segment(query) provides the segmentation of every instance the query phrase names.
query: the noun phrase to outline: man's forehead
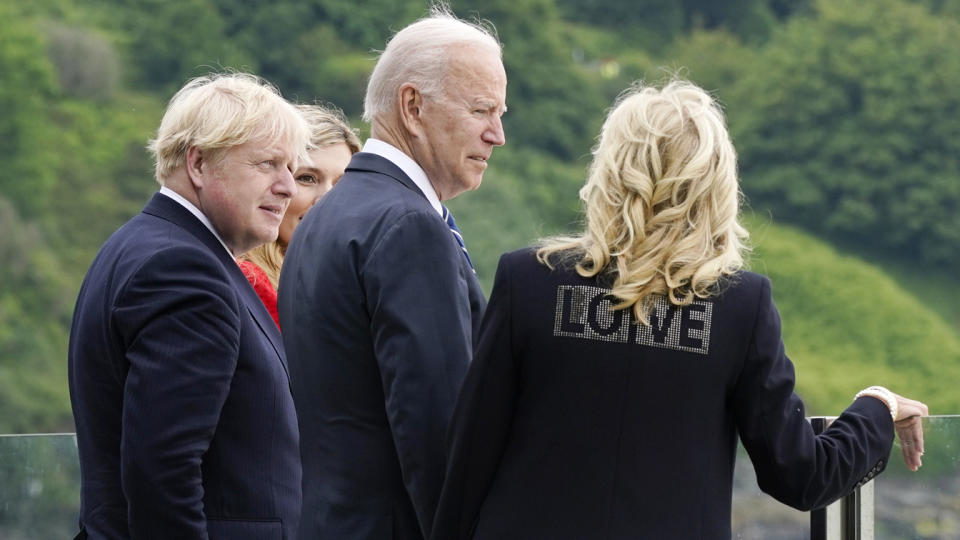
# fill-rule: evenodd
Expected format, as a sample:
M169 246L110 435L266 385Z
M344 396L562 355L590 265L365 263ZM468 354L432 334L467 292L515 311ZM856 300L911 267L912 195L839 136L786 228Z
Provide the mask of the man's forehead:
M293 158L297 153L297 149L288 140L266 137L255 137L240 145L232 147L229 151L250 155L273 157Z
M465 96L471 96L475 99L483 99L494 100L502 102L505 98L506 92L506 77L500 58L495 56L490 59L476 58L466 59L462 61L451 61L445 81L446 90Z

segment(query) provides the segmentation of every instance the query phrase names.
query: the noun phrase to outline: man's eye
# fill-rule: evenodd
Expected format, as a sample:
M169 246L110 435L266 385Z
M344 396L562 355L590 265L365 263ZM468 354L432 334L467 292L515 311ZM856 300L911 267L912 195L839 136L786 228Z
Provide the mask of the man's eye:
M317 178L313 175L308 174L304 174L296 177L297 182L305 184L313 184L317 183Z

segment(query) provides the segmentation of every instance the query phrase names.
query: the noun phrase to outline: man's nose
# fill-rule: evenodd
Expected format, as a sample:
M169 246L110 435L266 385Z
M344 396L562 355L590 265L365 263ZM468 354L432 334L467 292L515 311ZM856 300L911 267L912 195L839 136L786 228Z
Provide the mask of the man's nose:
M297 192L297 184L291 171L284 166L280 171L277 179L274 185L274 191L276 194L291 198L295 196Z
M501 146L505 144L505 134L501 118L498 116L494 116L490 126L484 133L483 140L488 143L497 146Z

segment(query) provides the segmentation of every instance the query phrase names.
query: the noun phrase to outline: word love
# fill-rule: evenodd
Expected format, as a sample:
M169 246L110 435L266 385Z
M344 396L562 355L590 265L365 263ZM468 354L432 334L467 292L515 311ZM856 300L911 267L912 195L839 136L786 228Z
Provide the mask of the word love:
M609 295L609 290L588 286L558 286L553 336L569 337L620 343L634 343L640 345L704 354L708 354L713 305L709 302L695 301L689 305L681 307L671 304L666 297L657 297L650 313L650 325L636 324L631 309L612 310L616 300Z

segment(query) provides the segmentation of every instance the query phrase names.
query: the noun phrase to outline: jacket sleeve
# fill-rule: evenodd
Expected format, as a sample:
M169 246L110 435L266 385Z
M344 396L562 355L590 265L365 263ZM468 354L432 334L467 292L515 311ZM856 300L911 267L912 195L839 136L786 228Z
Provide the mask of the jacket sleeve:
M444 438L457 394L472 355L472 326L466 279L476 277L464 275L462 255L446 225L437 216L422 212L411 212L401 217L372 249L366 264L360 272L366 296L366 307L370 315L374 351L380 372L387 414L404 482L424 536L429 536L442 482L445 459Z
M197 248L173 248L157 253L137 270L124 288L115 305L111 322L123 337L129 367L124 384L120 457L122 487L127 500L130 535L135 538L162 538L207 539L207 526L203 506L202 461L213 437L237 362L240 324L237 300L222 267L208 251Z
M894 432L889 410L881 401L871 398L861 398L848 407L823 434L815 435L811 426L805 419L804 404L794 392L794 367L785 352L781 337L780 319L772 300L769 280L762 278L752 340L735 392L736 419L741 439L755 467L760 488L778 500L800 510L808 510L824 506L849 493L861 483L875 476L885 467L892 445Z
M501 258L489 304L481 324L477 352L468 372L458 399L448 436L449 460L443 488L431 538L437 540L450 540L470 537L482 505L499 465L511 427L520 382L512 347L511 310L511 295L505 259Z

